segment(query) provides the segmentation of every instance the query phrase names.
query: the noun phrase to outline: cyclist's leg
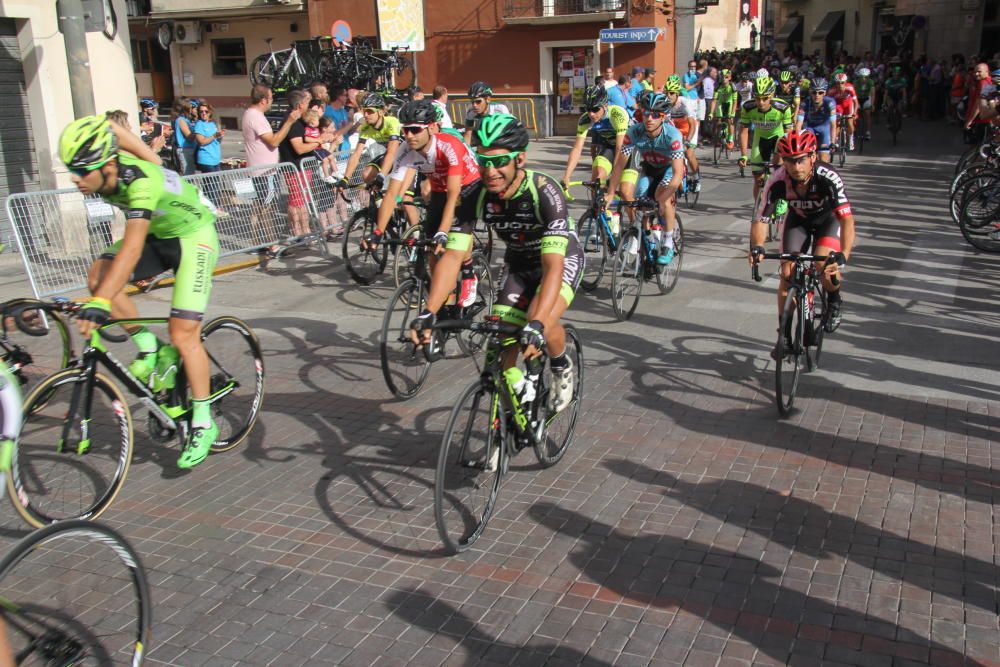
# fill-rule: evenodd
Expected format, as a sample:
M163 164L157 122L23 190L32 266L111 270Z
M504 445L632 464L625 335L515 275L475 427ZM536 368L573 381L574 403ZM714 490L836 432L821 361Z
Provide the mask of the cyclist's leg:
M641 195L646 189L637 189L637 184L639 180L639 171L631 166L623 171L619 188L623 201L633 201L637 196L637 192ZM634 224L635 214L635 210L631 207L626 209L626 213L630 221Z
M121 244L121 240L108 249L92 263L87 276L88 288L92 294L97 290L111 266L113 260ZM138 310L124 289L111 299L111 316L116 319L127 319L139 317Z
M753 176L753 199L756 203L760 189L764 186L765 175L762 167L758 166L766 161L761 155L760 145L763 140L755 133L751 149L749 162L751 166L751 172Z
M601 183L606 184L611 173L613 164L612 161L614 157L614 146L611 147L595 144L595 153L592 163L592 180L600 180Z
M528 309L531 302L531 296L537 288L541 278L541 272L518 272L508 265L504 282L500 287L491 310L491 315L498 317L503 322L523 327L528 321ZM503 362L504 369L512 367L516 362L519 350L515 345L504 351Z
M672 168L668 168L657 182L654 196L659 205L659 211L665 222L667 231L672 233L676 226L676 216L675 199L676 193L670 193L668 186L672 178L673 174ZM668 245L668 247L672 247L672 239Z
M824 126L814 127L810 126L806 128L814 133L817 139L817 151L820 161L830 163L830 143L832 130L832 126L829 124Z

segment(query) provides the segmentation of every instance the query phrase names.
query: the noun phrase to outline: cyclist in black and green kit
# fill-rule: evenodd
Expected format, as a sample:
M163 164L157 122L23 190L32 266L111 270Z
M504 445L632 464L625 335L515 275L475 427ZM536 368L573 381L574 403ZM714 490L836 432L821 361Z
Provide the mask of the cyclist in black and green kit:
M209 361L201 340L201 322L209 300L213 271L220 251L215 228L215 208L195 186L183 180L177 173L122 151L119 142L120 131L101 116L89 116L74 121L63 131L59 145L60 157L70 170L74 183L83 195L97 194L124 211L126 221L124 237L105 250L89 269L88 282L92 297L79 312L79 330L85 336L110 318L135 319L140 313L124 291L127 282L151 278L171 268L176 274L169 321L169 334L175 350L160 343L155 335L142 326L125 327L139 349L139 357L128 367L143 382L155 373L176 372L176 352L182 357L192 396L192 428L177 465L189 469L204 460L220 431L210 415Z
M753 126L754 132L752 151L749 160L755 177L753 194L755 201L764 180L763 164L767 162L776 163L777 155L774 150L778 140L793 126L794 120L791 106L782 100L775 98L776 86L771 77L759 77L754 82L754 98L743 104L741 108L741 125L740 140L741 154L740 163L746 166L748 158L749 129Z
M725 123L724 140L728 149L732 150L734 146L734 119L737 106L738 93L735 88L732 79L732 71L724 68L720 73L721 81L715 92L716 100L715 117L721 119L720 124Z

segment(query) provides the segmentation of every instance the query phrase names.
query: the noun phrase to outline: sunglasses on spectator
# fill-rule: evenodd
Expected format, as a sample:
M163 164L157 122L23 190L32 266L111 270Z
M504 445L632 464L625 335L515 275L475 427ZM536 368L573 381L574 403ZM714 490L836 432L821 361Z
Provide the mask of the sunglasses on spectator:
M489 167L498 168L506 167L513 159L524 151L516 151L495 155L487 155L477 154L477 160L480 165L485 168Z
M204 108L198 110L199 114L207 114L211 113L209 109L204 109Z
M664 118L666 115L665 113L656 111L643 111L643 117L655 120Z
M429 127L426 125L407 125L401 127L401 131L405 134L418 134Z

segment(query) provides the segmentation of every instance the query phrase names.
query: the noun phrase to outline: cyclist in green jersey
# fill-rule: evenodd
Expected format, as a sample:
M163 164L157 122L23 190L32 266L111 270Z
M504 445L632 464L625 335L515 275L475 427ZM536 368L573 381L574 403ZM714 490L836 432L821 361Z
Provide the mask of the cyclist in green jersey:
M907 91L908 89L908 82L902 72L902 67L898 66L894 66L891 75L884 83L885 99L883 107L887 112L890 107L900 107L901 114L903 110L903 102L908 99Z
M720 71L721 83L715 92L717 104L715 111L715 117L723 119L726 125L725 138L728 149L732 150L734 145L734 121L738 94L733 84L732 73L728 68Z
M801 92L795 81L795 74L790 70L783 70L779 76L779 86L775 97L784 101L791 107L793 119L797 113L800 103Z
M170 268L176 273L168 328L171 341L182 358L192 396L192 428L177 466L190 469L205 459L220 430L211 418L209 396L210 390L208 357L201 342L201 324L210 294L213 270L220 252L215 229L215 208L195 186L183 180L177 173L121 151L131 140L119 141L126 131L114 127L102 116L90 116L76 120L63 131L59 144L60 159L66 164L79 191L86 196L95 194L124 211L126 222L124 237L104 251L89 269L88 282L92 297L79 312L79 330L85 336L112 318L138 318L139 312L123 290L127 282L151 278ZM176 372L174 350L165 347L143 326L126 327L140 354L128 368L140 380L146 381L155 370L158 374Z
M609 96L603 85L595 85L586 89L584 95L584 112L578 120L576 141L571 151L561 184L565 190L581 157L587 136L591 136L592 170L592 179L606 183L611 171L614 158L621 149L629 123L628 112L622 107L615 105L609 105Z
M861 67L856 71L857 77L854 82L854 85L865 120L865 140L871 140L872 114L873 101L876 94L876 85L874 80L870 76L870 69L866 67Z
M753 196L755 201L764 180L764 170L762 166L765 162L777 163L777 155L774 151L777 142L793 125L792 108L781 99L775 99L776 85L771 77L759 77L754 82L754 98L742 105L740 140L741 154L740 163L745 166L748 161L749 130L752 125L754 131L752 153L749 158L754 176Z
M377 93L369 92L360 98L364 121L358 132L359 139L358 144L348 161L344 173L344 178L334 185L345 188L359 163L370 141L377 145L376 155L361 173L365 183L378 185L379 190L383 188L394 163L398 151L401 145L400 124L397 118L387 114L385 98Z

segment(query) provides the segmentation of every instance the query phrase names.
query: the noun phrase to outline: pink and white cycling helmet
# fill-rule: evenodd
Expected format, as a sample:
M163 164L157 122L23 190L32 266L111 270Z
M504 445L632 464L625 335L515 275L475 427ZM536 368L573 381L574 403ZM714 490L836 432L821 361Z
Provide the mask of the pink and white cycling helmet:
M842 84L848 82L848 75L844 72L838 72L834 77L835 83Z

